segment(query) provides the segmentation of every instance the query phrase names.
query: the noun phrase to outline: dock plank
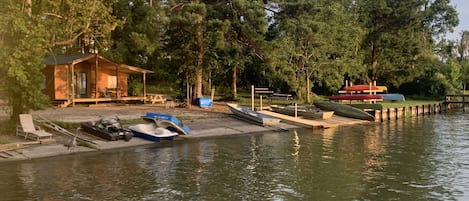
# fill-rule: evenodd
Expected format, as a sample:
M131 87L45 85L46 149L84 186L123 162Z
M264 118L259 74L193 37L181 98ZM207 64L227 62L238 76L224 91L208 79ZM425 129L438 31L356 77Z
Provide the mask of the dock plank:
M325 128L336 127L342 125L357 124L369 122L369 121L362 120L344 117L336 115L335 114L332 118L326 119L307 119L300 117L295 118L295 117L277 113L270 111L265 110L261 111L257 111L263 114L278 118L282 120L283 122L292 124L297 125L303 127L316 129L321 128Z

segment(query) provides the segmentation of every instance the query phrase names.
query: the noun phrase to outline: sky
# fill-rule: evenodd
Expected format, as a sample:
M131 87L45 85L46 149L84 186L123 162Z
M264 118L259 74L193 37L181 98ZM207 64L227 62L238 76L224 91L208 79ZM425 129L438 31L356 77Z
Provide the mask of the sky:
M461 35L461 32L465 30L469 31L469 0L451 0L451 4L455 6L457 11L459 15L459 24L455 29L453 33L448 33L447 35L447 39L454 40L459 40Z

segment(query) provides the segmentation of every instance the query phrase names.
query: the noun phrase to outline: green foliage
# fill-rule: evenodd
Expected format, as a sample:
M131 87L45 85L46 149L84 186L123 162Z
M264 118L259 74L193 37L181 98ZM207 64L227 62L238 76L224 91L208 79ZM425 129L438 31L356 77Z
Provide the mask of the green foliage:
M335 1L327 1L302 1L294 3L285 3L280 5L280 11L276 18L277 23L272 26L270 30L277 34L272 41L273 48L271 56L273 72L278 74L271 77L276 80L282 80L290 86L291 90L295 91L300 98L304 97L310 91L308 81L313 80L313 85L324 86L335 91L341 86L346 75L351 78L356 77L361 77L365 71L364 67L361 63L362 57L358 51L364 31L357 23L358 15L354 13L350 5L345 5Z
M0 12L0 85L6 93L9 100L10 107L12 108L12 117L17 117L18 114L27 112L31 109L41 109L47 104L47 97L41 92L44 78L41 71L44 66L42 60L45 54L44 48L47 42L44 37L45 29L39 16L31 16L21 10L21 3L13 3L9 1L2 5Z
M128 85L128 89L131 96L143 96L143 85L140 79L130 79Z

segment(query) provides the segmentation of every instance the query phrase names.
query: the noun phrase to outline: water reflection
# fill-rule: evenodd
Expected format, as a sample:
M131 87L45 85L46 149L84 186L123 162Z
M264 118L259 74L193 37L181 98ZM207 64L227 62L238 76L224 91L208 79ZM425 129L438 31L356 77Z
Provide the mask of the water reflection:
M468 114L455 114L407 119L396 121L311 131L307 129L297 129L289 132L236 136L214 139L205 139L180 142L159 143L149 146L115 151L84 154L19 162L5 163L0 166L0 200L222 200L390 200L394 199L407 200L467 200L469 191L469 133L465 130L469 125Z

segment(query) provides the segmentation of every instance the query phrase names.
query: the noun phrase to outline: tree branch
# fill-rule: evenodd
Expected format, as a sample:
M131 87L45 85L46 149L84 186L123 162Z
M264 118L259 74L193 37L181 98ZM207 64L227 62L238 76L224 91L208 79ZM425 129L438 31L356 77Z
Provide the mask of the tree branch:
M63 19L64 17L60 15L54 13L50 13L46 12L47 13L43 13L43 15L56 17L57 18Z

